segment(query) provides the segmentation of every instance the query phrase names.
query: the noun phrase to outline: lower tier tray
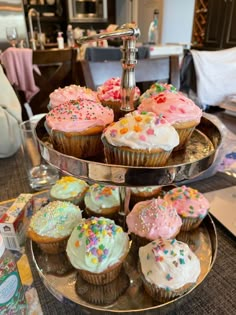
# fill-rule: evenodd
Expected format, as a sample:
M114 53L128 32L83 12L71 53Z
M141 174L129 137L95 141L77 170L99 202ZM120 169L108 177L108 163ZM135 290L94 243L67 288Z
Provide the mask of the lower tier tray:
M137 251L132 250L132 242L130 252L123 265L123 269L118 278L111 283L103 286L92 285L79 278L76 272L69 263L65 254L55 255L44 255L35 243L31 242L31 249L34 262L40 276L44 284L48 289L57 299L63 303L68 303L79 307L87 314L112 314L116 313L129 314L161 314L172 311L178 304L187 302L187 298L196 292L195 290L204 280L210 271L216 258L218 242L214 222L208 214L200 226L200 227L191 232L182 232L177 237L178 240L186 242L200 259L201 267L201 273L197 283L192 289L183 295L167 303L161 304L153 300L144 290L137 268L138 256Z
M111 164L106 163L103 156L88 160L80 159L61 153L55 150L50 142L49 136L45 127L45 117L39 121L36 127L36 134L42 157L50 164L61 170L63 172L70 175L93 182L102 182L106 184L111 184L119 186L138 186L165 185L194 178L208 169L213 163L222 139L219 129L215 126L212 121L203 116L200 123L196 128L188 142L185 150L173 151L171 156L168 161L167 165L163 167L135 167Z

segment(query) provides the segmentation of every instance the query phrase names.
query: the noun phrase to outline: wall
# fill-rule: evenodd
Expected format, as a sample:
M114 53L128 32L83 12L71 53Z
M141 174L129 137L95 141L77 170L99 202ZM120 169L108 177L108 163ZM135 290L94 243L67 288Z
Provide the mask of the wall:
M170 43L191 43L195 0L135 0L131 1L125 0L116 0L116 16L117 24L120 25L132 19L136 21L141 31L140 42L148 42L148 31L151 20L152 21L154 9L158 8L160 12L159 19L159 35L161 44Z

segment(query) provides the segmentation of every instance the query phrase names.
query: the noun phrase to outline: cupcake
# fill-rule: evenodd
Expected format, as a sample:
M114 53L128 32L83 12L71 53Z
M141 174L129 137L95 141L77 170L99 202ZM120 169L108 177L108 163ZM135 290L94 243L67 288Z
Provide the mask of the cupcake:
M84 202L83 204L85 194L89 187L89 185L83 180L70 176L64 176L55 183L51 188L49 192L50 199L51 201L55 200L68 201L80 206L80 208L83 208Z
M85 211L86 211L88 215L93 216L114 217L115 214L119 211L120 207L120 202L119 187L105 185L99 184L95 184L91 185L85 195L84 201L85 203Z
M48 131L54 148L60 152L69 155L79 158L86 158L96 156L102 153L103 147L101 140L101 135L104 128L113 121L114 117L113 111L110 108L102 106L101 103L85 100L79 102L75 101L71 101L56 107L49 112L46 116L46 127Z
M200 261L196 255L192 251L187 244L174 239L170 240L166 240L159 238L158 239L139 249L139 269L141 274L141 278L146 292L154 299L162 303L168 302L172 299L182 295L191 289L196 284L201 271Z
M158 115L162 115L177 131L179 135L179 145L173 149L178 150L184 148L187 142L195 128L200 122L202 115L202 110L190 99L186 97L180 92L173 90L169 90L167 89L162 92L156 95L143 99L137 109L141 112L153 112Z
M81 212L79 207L69 202L56 201L52 201L43 207L34 214L31 219L28 230L28 237L36 243L40 247L43 252L51 254L56 254L65 251L67 241L73 229L79 222L82 218Z
M63 88L59 88L53 91L49 96L50 103L49 104L49 111L57 106L65 103L72 100L78 100L76 101L87 100L97 102L99 101L97 96L97 92L93 91L89 88L85 87L82 87L78 85L70 85Z
M86 281L92 284L99 285L109 283L118 277L123 263L129 251L129 241L128 234L123 231L121 227L115 224L114 221L107 218L99 217L101 218L92 217L87 219L83 219L74 229L68 241L66 251L71 264L77 269L80 276Z
M139 101L140 103L146 98L154 97L166 90L173 91L175 92L177 89L171 84L156 82L152 84L149 89L148 89L140 96Z
M158 197L160 194L162 190L162 187L160 186L146 186L144 187L131 187L130 190L130 207L133 208L133 207L136 203L154 198Z
M121 110L120 112L121 102L121 79L118 77L114 77L116 78L111 78L107 80L104 84L98 87L97 91L97 95L101 103L105 106L107 106L113 109L114 113L114 121L116 121L125 114ZM134 98L134 105L135 109L138 104L139 97L140 95L140 91L138 87L135 87Z
M175 129L164 119L152 113L141 114L135 111L126 115L118 121L111 124L106 128L102 135L102 141L104 145L104 152L107 163L114 164L118 164L132 166L164 166L166 163L174 147L179 144L179 138Z
M174 188L170 190L165 194L164 198L168 203L173 205L182 219L183 223L182 228L181 226L181 231L189 231L194 229L198 227L201 223L207 214L209 210L210 205L208 201L202 193L197 190L190 187L183 186Z
M140 202L136 204L126 218L127 228L128 226L128 231L131 235L132 240L134 240L136 248L140 246L145 245L149 242L161 237L165 239L175 238L179 232L182 224L182 221L180 217L177 213L175 208L174 208L163 199L159 197L153 199Z

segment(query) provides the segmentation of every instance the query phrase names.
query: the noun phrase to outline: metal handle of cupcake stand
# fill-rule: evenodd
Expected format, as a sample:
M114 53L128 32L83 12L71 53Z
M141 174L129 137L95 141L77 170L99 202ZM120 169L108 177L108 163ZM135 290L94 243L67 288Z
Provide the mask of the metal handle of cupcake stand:
M112 32L100 33L89 36L85 36L75 40L80 47L84 43L93 41L97 41L105 39L117 38L121 38L123 41L123 45L121 49L122 53L121 65L122 65L121 92L121 110L127 112L133 111L134 107L133 102L136 83L135 78L135 65L137 64L136 55L137 50L136 45L136 41L140 34L140 30L135 26L137 25L127 23L123 25L118 29Z
M135 65L137 64L136 53L137 52L136 43L137 38L140 36L140 31L135 24L130 24L128 23L123 25L118 29L112 32L100 33L89 36L80 37L77 41L78 45L80 46L84 43L93 41L97 41L105 39L116 38L121 38L123 41L123 45L121 49L122 53L121 66L122 64L121 90L121 105L120 110L122 111L129 112L134 110L134 106L133 103L136 84L135 77ZM119 213L122 225L125 224L125 217L129 211L130 189L131 188L119 186L120 193L121 209Z

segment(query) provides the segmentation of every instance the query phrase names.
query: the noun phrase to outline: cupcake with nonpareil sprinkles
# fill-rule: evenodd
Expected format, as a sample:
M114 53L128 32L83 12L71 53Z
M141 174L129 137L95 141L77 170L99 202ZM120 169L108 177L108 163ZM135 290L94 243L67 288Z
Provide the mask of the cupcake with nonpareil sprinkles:
M121 103L121 78L117 77L113 77L115 78L111 78L104 82L104 84L98 87L97 92L98 97L101 102L104 106L107 106L113 109L114 113L114 121L117 121L120 117L124 116L124 113L120 111ZM137 87L135 87L134 94L134 107L136 107L137 106L140 94L140 89Z
M139 249L139 268L144 287L147 293L154 299L162 303L167 302L177 297L182 295L191 289L197 283L201 270L199 258L194 254L187 244L174 239L170 240L165 240L160 238Z
M138 105L138 110L142 113L143 111L148 112L153 112L164 117L177 131L179 135L180 141L179 145L173 150L178 150L185 147L194 130L199 123L202 116L202 110L190 99L186 97L180 92L173 90L169 90L167 89L162 92L147 98L143 98L139 106Z
M85 195L84 201L85 203L85 209L89 216L102 216L110 218L113 217L119 211L120 207L120 202L119 187L112 186L99 184L95 184L91 185Z
M104 128L112 122L113 122L114 116L112 109L103 106L97 102L85 100L81 101L71 101L56 107L49 112L46 116L46 126L52 141L53 147L60 152L69 155L79 158L86 158L96 156L102 153L103 147L101 140L101 135Z
M98 101L97 92L91 90L91 89L77 85L72 84L74 85L70 85L63 88L59 88L53 91L49 96L50 101L49 106L48 106L50 110L57 106L65 103L69 101L75 100L79 101L84 100L88 100L97 102Z
M141 113L135 111L126 115L118 121L111 124L104 130L102 137L102 141L104 145L104 151L107 163L114 164L119 164L133 166L161 166L165 165L174 147L179 144L179 137L175 129L163 118L153 113Z
M173 205L176 209L178 213L181 217L183 222L181 229L183 231L189 231L194 229L198 227L201 223L207 214L209 210L210 205L208 201L202 193L197 190L184 185L180 187L177 187L169 191L165 194L164 198L168 203Z
M77 270L80 276L85 280L90 283L99 285L109 283L118 277L123 263L129 251L129 239L127 233L124 232L121 227L115 224L113 220L101 217L100 218L92 217L87 219L83 219L74 229L68 241L66 252L71 263Z
M64 176L55 183L51 188L49 192L50 200L55 200L68 201L80 206L81 210L84 204L84 202L83 204L85 194L89 187L89 185L83 180L70 176Z
M174 238L179 232L182 224L182 220L174 208L161 198L159 197L149 200L140 202L136 204L126 218L126 221L128 229L128 233L130 233L132 238L136 244L136 247L145 245L145 244L158 238L159 237L166 239Z
M44 252L51 254L56 254L65 251L67 241L74 227L79 223L82 218L81 211L79 207L69 202L54 201L49 203L36 212L31 218L28 230L28 237L34 241Z

